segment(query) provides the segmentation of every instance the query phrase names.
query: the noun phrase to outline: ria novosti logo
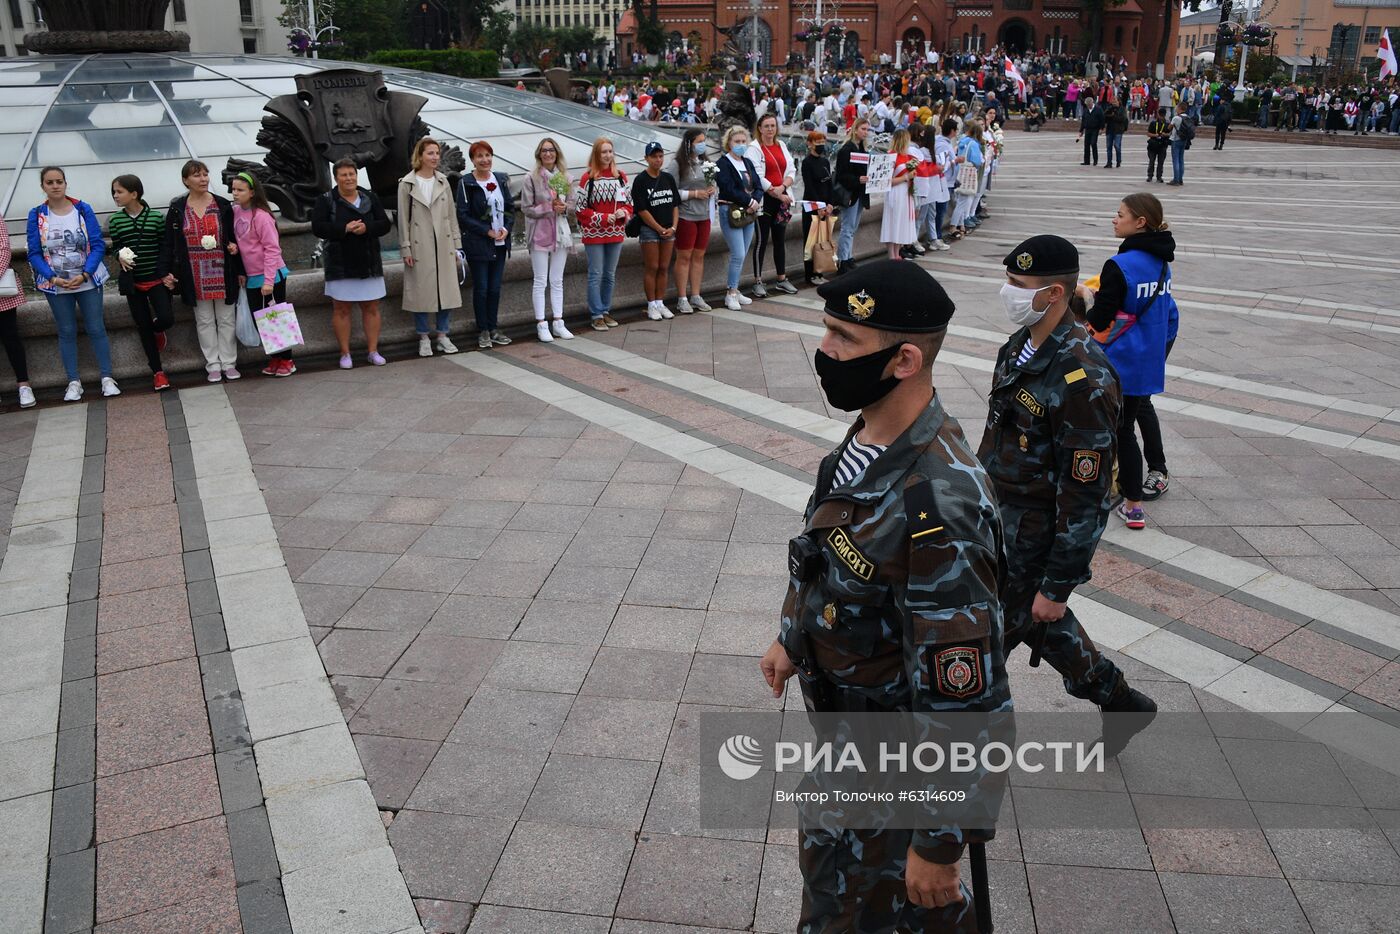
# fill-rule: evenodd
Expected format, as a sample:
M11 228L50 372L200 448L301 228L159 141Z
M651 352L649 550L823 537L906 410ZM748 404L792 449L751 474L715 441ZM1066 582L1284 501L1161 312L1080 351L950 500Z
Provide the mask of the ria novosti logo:
M721 771L729 778L742 781L751 778L761 770L762 750L759 742L749 735L737 734L729 738L720 746L717 757Z

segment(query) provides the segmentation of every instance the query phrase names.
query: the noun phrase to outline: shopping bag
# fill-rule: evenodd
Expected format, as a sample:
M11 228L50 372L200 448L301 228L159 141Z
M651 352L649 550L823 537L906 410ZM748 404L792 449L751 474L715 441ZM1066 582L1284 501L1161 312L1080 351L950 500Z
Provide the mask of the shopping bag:
M804 261L813 261L813 248L820 238L823 218L813 217L809 229L804 246L803 257Z
M831 218L822 218L812 228L821 230L812 250L813 273L825 276L833 274L837 271L836 249L832 234Z
M303 337L293 305L287 301L269 306L254 313L254 317L264 350L269 356L281 353L289 348L303 343Z
M262 341L258 328L253 318L245 291L240 289L238 295L236 307L235 332L238 341L243 345L249 347L256 347L261 345Z
M970 161L960 164L956 177L958 185L964 192L975 191L979 184L978 167Z

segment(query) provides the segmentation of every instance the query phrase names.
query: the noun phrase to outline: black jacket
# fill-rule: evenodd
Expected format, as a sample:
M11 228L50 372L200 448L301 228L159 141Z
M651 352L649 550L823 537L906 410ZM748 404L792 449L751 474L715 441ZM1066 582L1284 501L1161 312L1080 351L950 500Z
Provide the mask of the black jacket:
M716 186L718 190L718 202L732 204L745 209L752 200L762 201L762 189L760 177L752 162L744 155L743 160L745 168L742 176L729 154L724 154L718 161L718 172L716 180Z
M490 228L490 212L485 191L476 181L472 173L468 172L460 178L456 201L456 208L462 236L463 251L467 260L495 260L498 249L504 249L509 256L511 239L508 235L503 247L498 247L488 236ZM512 231L515 218L515 206L507 175L499 172L493 172L494 181L503 194L504 206L503 221L506 231Z
M846 142L838 151L834 175L834 180L859 200L864 208L870 208L870 203L865 184L859 181L860 176L866 175L868 166L851 164L851 153L859 151L865 153L865 149L857 149L855 142L851 140Z
M1110 325L1118 311L1123 309L1126 296L1127 284L1120 267L1114 262L1106 260L1100 275L1100 287L1096 294L1094 306L1088 311L1088 320L1095 330L1102 331ZM1141 250L1167 263L1174 262L1175 238L1170 230L1158 231L1146 231L1125 237L1118 248L1119 253Z
M829 204L831 200L831 189L832 171L830 163L825 155L816 155L809 153L801 162L801 172L804 200L822 201Z
M1091 108L1086 107L1081 120L1080 134L1088 131L1097 131L1103 129L1105 122L1105 115L1102 107L1097 105Z
M1107 132L1114 135L1121 135L1126 133L1129 127L1129 121L1126 110L1122 106L1114 105L1106 111L1105 124Z
M188 248L183 229L183 224L187 203L187 195L172 199L165 217L165 232L170 260L170 270L176 278L176 288L186 305L193 307L196 303L193 271L191 267ZM238 279L244 272L240 257L228 255L228 247L235 242L231 202L217 195L212 195L219 214L220 240L219 248L224 257L224 304L236 304L240 289Z
M391 224L375 193L359 187L360 208L356 208L339 196L335 188L318 197L313 208L312 229L314 235L327 242L324 257L324 279L329 280L378 277L383 274L379 238L389 232ZM362 220L366 226L365 234L348 234L345 228L352 220Z
M1232 121L1233 112L1231 104L1225 100L1221 100L1216 106L1213 115L1213 123L1216 127L1229 126Z

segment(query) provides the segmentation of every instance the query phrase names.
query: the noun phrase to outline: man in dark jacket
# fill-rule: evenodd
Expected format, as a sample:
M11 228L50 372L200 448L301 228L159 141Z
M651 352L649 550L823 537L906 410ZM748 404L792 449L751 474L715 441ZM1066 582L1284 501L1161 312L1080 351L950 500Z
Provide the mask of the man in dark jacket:
M1232 118L1232 108L1231 103L1223 98L1218 97L1213 113L1213 123L1215 130L1215 141L1214 150L1222 150L1224 145Z
M1099 160L1098 145L1099 134L1105 126L1106 116L1096 97L1090 97L1085 104L1078 138L1084 143L1084 156L1082 164L1087 166L1091 164L1091 155L1093 165L1097 165Z
M1126 109L1122 105L1115 103L1109 103L1105 113L1105 123L1107 138L1105 168L1121 167L1122 151L1122 139L1129 127L1129 121Z

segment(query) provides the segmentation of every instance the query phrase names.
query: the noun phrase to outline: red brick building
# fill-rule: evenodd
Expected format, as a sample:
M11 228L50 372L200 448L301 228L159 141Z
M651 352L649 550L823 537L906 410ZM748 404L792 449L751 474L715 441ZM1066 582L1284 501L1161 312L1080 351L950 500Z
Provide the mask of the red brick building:
M855 47L870 62L883 53L894 56L902 44L902 57L923 53L926 46L936 50L989 48L999 43L1013 50L1074 52L1088 22L1079 0L848 0L824 4L824 18L835 16L843 27L846 55ZM749 0L659 0L659 19L674 36L697 42L706 57L728 40L716 27L732 28L736 43L747 53L753 45L755 28L759 53L765 64L782 64L793 50L810 58L815 55L815 41L799 41L795 36L809 29L815 6L814 0L757 0L757 17ZM1102 49L1114 62L1125 58L1133 71L1148 71L1154 63L1162 29L1163 3L1173 0L1127 0L1126 5L1106 9ZM1168 62L1172 54L1172 39L1168 44Z

